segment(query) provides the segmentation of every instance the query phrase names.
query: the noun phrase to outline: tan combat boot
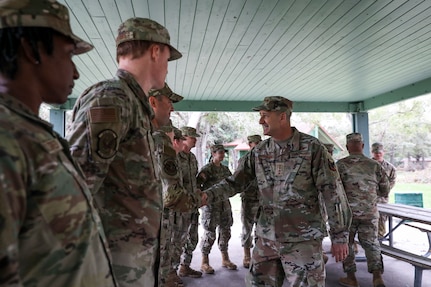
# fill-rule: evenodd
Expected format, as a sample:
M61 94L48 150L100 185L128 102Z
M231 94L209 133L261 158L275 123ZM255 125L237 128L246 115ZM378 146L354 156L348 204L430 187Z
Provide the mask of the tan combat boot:
M207 274L214 274L214 269L209 265L209 261L208 254L202 254L202 260L201 267L201 271Z
M174 269L173 269L169 272L168 277L167 284L164 286L171 287L169 286L179 287L183 287L184 285L184 284L180 277L179 277Z
M181 264L180 267L179 272L179 276L182 277L200 278L202 276L202 272L194 270L195 269L190 268L190 266Z
M222 256L222 267L224 267L230 270L236 270L237 268L237 266L233 263L230 261L229 256L227 251L223 251L221 252Z
M339 279L339 284L346 287L359 287L359 285L358 283L354 272L348 272L347 275L347 277Z
M250 248L248 248L244 247L244 252L243 265L245 268L249 268L250 264L251 257L250 252Z
M381 275L381 271L373 271L373 286L376 287L385 287L385 285Z

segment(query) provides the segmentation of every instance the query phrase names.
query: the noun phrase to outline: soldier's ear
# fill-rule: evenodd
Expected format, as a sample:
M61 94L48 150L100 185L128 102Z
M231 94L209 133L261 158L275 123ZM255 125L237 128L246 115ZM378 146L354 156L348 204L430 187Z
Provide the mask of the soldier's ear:
M151 107L154 108L156 105L156 98L152 96L153 97L149 97L149 102Z

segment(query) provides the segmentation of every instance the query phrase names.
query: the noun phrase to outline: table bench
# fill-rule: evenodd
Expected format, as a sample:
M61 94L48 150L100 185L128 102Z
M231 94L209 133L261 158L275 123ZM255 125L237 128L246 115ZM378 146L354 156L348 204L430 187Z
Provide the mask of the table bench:
M413 265L415 269L414 283L414 287L421 287L422 283L422 276L423 270L431 269L431 258L427 258L431 255L431 209L415 207L402 204L378 204L379 211L388 215L388 220L389 228L388 233L384 236L383 240L388 240L389 245L383 244L381 240L381 250L382 254L407 262ZM420 230L427 233L429 246L428 252L422 256L403 250L393 247L393 233L402 225L409 226ZM393 221L393 217L399 218L401 220L394 226Z
M421 287L422 283L422 276L423 270L431 269L431 259L420 255L417 255L395 248L387 245L381 244L381 253L388 256L407 262L413 265L415 269L414 282L414 287Z
M428 250L423 256L425 257L429 257L431 254L431 226L429 225L416 222L406 222L408 223L404 223L404 225L415 228L427 234L428 242L429 245Z

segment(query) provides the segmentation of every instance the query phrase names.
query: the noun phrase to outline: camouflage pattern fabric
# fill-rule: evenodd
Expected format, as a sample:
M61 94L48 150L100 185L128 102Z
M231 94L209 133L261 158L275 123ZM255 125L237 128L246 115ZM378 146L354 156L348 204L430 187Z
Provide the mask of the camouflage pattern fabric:
M263 239L288 247L293 244L306 244L310 242L316 242L320 252L316 260L321 262L321 242L326 233L326 225L322 217L319 203L318 194L322 193L327 211L330 237L333 243L347 243L349 227L351 220L351 211L337 170L334 162L324 146L315 138L292 128L293 135L282 148L271 138L263 141L252 150L250 159L240 165L232 176L205 191L208 196L208 203L220 201L243 190L252 179L257 178L261 210L257 223L257 234L258 240ZM252 264L256 254L265 255L265 250L260 250L258 244L253 251ZM267 264L274 264L269 259L260 263L262 269ZM276 261L284 266L290 264L279 257ZM314 278L318 275L306 272L304 278ZM254 277L259 276L259 280L265 280L265 274L259 275L255 273ZM319 276L324 277L324 269L322 268ZM286 274L287 279L295 274ZM267 286L274 286L270 280ZM306 265L302 265L301 269L306 270ZM318 263L307 262L314 265ZM285 273L289 270L286 266Z
M380 249L380 245L377 237L378 221L379 216L377 208L377 200L378 196L386 196L389 192L389 181L383 169L379 163L374 160L368 158L362 154L352 154L336 162L349 202L353 216L352 224L350 229L349 242L349 255L343 263L343 268L345 272L356 272L356 266L354 258L355 254L353 248L355 234L358 234L358 238L361 245L365 251L369 271L382 271L383 267Z
M174 211L185 212L191 211L197 208L200 204L200 200L188 192L183 185L183 180L178 157L170 139L165 132L158 130L153 133L154 143L155 141L156 156L159 163L156 168L162 181L163 199L163 206Z
M209 254L216 238L216 230L218 226L218 243L220 251L228 251L228 243L231 237L231 227L233 224L233 220L231 206L229 199L226 199L221 201L212 203L202 207L202 215L201 220L204 231L201 240L201 252L204 254ZM231 175L230 169L223 165L217 166L212 162L210 162L201 169L197 177L197 184L204 190L216 184Z
M378 218L377 202L378 196L385 197L389 192L389 184L388 179L383 169L378 162L369 158L362 154L352 154L337 161L337 165L349 203L353 215L353 219L360 219L364 220Z
M198 207L189 213L182 213L182 221L184 224L183 230L185 231L186 237L185 243L181 243L182 252L180 260L180 263L187 266L190 266L193 254L193 252L196 248L198 243L199 238L198 236L199 214ZM191 153L180 152L178 155L180 162L181 169L183 177L183 182L184 186L189 193L197 197L198 197L197 189L197 182L196 177L198 173L198 163L194 154L190 152Z
M118 70L115 78L96 84L89 88L78 98L73 111L73 121L68 132L72 155L78 160L86 176L86 180L94 197L112 253L115 275L121 286L155 286L159 257L159 241L162 211L162 192L159 177L156 169L157 163L153 138L151 121L153 112L149 105L147 97L131 74L123 70Z
M335 243L347 243L348 229L351 219L351 213L341 180L333 160L322 144L315 138L300 132L293 128L293 135L285 148L280 147L272 138L265 140L253 149L251 158L239 166L232 176L205 191L208 196L207 203L218 202L243 190L253 178L257 178L261 211L257 225L257 236L271 240L285 242L300 242L324 237L326 229L319 206L318 195L321 191L327 209L331 240ZM304 226L303 219L310 224Z
M74 51L74 55L85 53L93 49L93 46L73 33L70 24L70 18L68 8L56 1L50 0L23 0L19 1L0 1L0 29L11 27L45 27L50 28L70 38L74 41L76 47Z
M182 181L183 181L178 159L170 138L163 131L159 130L153 133L157 158L159 163L157 169L162 181L163 199L164 208L160 240L161 244L160 249L159 287L165 286L169 274L174 264L178 264L181 253L181 246L177 248L179 237L178 226L181 226L176 212L188 212L197 208L199 202L195 202L196 197L192 197L183 186Z
M249 183L249 184L246 188L241 194L241 216L242 228L241 241L242 247L249 248L253 248L253 238L252 234L253 228L257 221L259 206L259 198L258 200L259 190L256 178ZM249 152L240 159L238 166L243 164L240 162L246 161L251 156L251 152ZM254 238L257 239L255 234Z
M118 29L118 35L116 39L116 43L117 47L124 42L141 40L159 43L169 46L170 52L170 56L169 61L175 60L181 58L182 54L170 44L170 36L168 30L163 26L151 19L135 17L136 18L130 18L125 21L121 23Z
M282 243L259 238L253 251L250 272L246 274L245 282L247 287L275 286L283 286L284 279L286 279L288 286L303 287L325 287L325 267L322 256L322 242L320 239L291 243ZM283 274L286 274L286 278L284 278Z
M79 167L70 155L68 143L53 131L52 125L44 121L13 97L4 94L0 94L0 250L0 286L32 286L36 287L55 286L117 286L114 282L107 241L103 232L100 219L93 205L91 196Z
M396 169L392 164L385 160L384 160L380 163L383 168L387 176L389 181L390 188L391 190L394 186L396 181ZM386 223L388 218L387 214L379 213L378 235L379 238L383 238L386 233ZM378 197L377 202L380 203L388 203L389 201L389 193L387 196L379 197L381 196Z

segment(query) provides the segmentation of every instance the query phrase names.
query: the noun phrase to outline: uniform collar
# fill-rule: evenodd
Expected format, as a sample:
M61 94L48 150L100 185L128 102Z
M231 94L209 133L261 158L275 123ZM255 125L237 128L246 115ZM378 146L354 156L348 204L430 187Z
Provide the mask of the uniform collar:
M33 122L35 122L48 128L51 130L53 129L53 125L47 121L43 120L36 114L27 106L25 104L18 100L14 97L8 94L4 94L0 93L0 105L4 105L5 106L9 109Z

